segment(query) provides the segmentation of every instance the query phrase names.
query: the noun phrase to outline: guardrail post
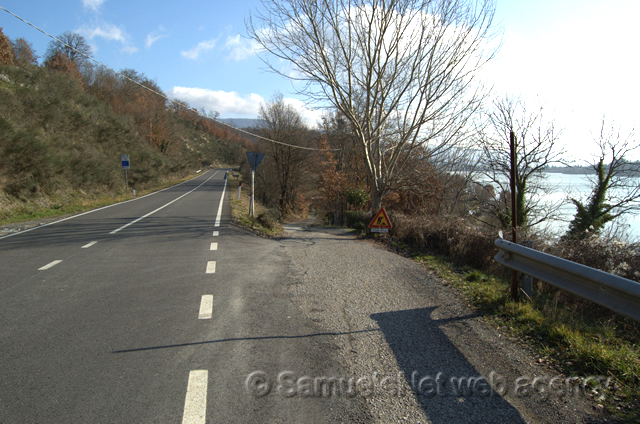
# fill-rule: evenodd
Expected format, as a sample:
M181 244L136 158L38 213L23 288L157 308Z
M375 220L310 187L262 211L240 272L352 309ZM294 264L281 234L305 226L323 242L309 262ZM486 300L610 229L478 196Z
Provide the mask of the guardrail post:
M522 285L522 289L523 291L529 299L531 299L533 295L533 277L529 276L531 275L523 275ZM525 241L527 242L523 242L523 245L529 248L533 248L533 241Z

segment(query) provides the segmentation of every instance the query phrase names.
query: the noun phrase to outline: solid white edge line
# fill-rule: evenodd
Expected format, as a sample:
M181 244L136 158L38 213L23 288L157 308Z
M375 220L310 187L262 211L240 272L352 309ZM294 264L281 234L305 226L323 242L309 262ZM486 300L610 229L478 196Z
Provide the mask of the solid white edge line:
M216 175L218 171L216 171L213 175L203 182L198 186L186 193L158 208L153 211L146 214L124 225L117 229L110 232L109 234L114 234L143 219L148 217L166 207L177 201L196 190Z
M130 202L140 200L142 199L183 184L193 179L198 178L204 176L208 171L205 174L199 175L189 180L183 182L149 194L143 196L117 203L98 208L65 218L45 224L27 229L22 231L10 234L0 237L0 240L17 235L62 222L92 213L120 205Z
M39 271L48 269L62 262L62 260L54 260L48 264L38 269Z
M81 247L84 248L82 249L88 248L96 244L97 243L99 242L97 241L93 241Z
M227 180L225 177L224 181L223 190L218 209L215 223L214 227L219 227L220 225L221 216L222 212L224 197L225 192L226 188Z
M183 424L202 424L206 422L206 407L208 383L208 370L190 370L185 402L182 423Z
M198 319L212 319L213 299L213 295L203 295L201 301Z
M212 237L213 236L219 236L219 231L213 231Z
M213 251L217 250L218 248L218 243L212 242L210 246L210 250Z
M216 269L216 261L208 261L207 264L206 273L208 274L215 273Z

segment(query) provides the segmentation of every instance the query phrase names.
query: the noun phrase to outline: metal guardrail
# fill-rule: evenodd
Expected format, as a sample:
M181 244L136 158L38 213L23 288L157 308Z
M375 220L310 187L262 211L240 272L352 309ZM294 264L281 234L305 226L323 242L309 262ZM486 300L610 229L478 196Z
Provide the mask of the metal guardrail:
M495 258L497 262L505 266L572 293L640 322L640 283L551 255L507 241L503 239L497 239L495 244L499 251Z

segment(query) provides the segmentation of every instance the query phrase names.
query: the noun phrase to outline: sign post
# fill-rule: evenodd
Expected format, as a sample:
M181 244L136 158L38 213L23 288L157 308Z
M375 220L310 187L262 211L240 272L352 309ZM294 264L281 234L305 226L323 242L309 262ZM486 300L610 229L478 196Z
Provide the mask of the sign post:
M122 154L121 157L121 165L123 170L124 168L125 172L125 194L128 194L128 169L130 169L130 156L127 154Z
M265 158L266 154L264 153L250 152L246 153L251 169L251 189L250 212L250 216L253 217L254 215L254 178L255 172L262 161Z
M383 233L387 233L392 226L390 220L385 211L382 207L375 216L368 226L371 232Z

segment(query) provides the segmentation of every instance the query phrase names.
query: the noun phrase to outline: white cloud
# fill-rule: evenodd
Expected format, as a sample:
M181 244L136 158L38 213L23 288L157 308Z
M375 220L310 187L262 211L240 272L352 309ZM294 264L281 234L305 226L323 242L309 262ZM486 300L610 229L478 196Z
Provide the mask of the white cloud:
M201 53L205 51L212 50L216 45L218 38L203 41L199 43L193 48L190 50L181 52L181 55L189 59L198 59Z
M222 118L231 117L236 117L257 118L259 111L260 105L265 102L264 98L258 94L252 93L248 95L242 96L235 92L216 91L202 88L182 87L176 86L167 92L169 97L183 101L195 108L204 108L208 110L218 112ZM309 127L314 128L320 120L322 115L321 111L308 109L301 100L292 98L284 98L285 103L290 105L301 114L303 120Z
M232 37L232 36L227 37L225 44L225 48L231 52L227 58L227 59L236 60L238 61L243 60L250 56L254 55L259 49L259 44L255 40L242 37L238 33L238 35Z
M136 53L138 50L139 49L132 45L126 45L120 50L123 52L131 54Z
M93 41L91 44L92 50L94 54L98 51L98 47L94 40L98 38L102 38L108 41L115 41L120 42L123 46L121 50L126 53L132 54L138 51L138 49L130 43L130 37L123 29L115 25L106 23L101 23L92 27L86 26L86 25L78 29L77 32L82 35L88 40Z
M241 96L236 92L217 91L199 88L181 87L177 86L168 91L169 96L185 102L194 107L199 108L203 107L208 110L219 112L222 117L233 115L240 115L243 117L253 118L257 116L260 105L264 100L260 95L253 93L245 96Z
M306 125L311 128L315 128L321 120L322 116L322 110L314 110L310 109L305 106L304 102L298 99L290 98L284 98L285 103L292 106L301 116Z
M145 41L145 45L147 49L151 48L151 47L154 43L162 38L164 38L168 36L166 34L162 34L156 35L156 33L151 33L149 34L148 34Z
M83 26L77 31L86 38L91 40L97 37L103 38L109 41L118 41L124 43L127 41L128 37L126 33L120 28L116 26L111 24L107 24L104 23L94 27Z
M82 0L83 4L84 7L94 9L92 10L97 11L99 8L106 0Z

